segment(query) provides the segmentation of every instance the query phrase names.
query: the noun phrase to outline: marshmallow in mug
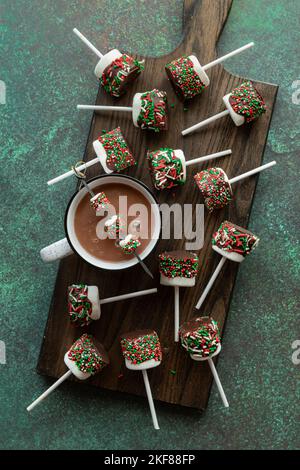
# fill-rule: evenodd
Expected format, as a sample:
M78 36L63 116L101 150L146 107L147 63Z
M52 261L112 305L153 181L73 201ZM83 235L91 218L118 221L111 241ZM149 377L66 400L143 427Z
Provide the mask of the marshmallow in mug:
M118 215L114 215L107 220L104 225L104 230L108 235L109 238L112 239L119 241L119 240L124 239L125 235L126 227L125 222L122 217Z
M100 372L103 368L109 364L109 357L103 345L93 338L92 335L87 334L83 334L71 347L65 354L64 359L65 364L76 378L80 380L85 380L94 375Z
M181 250L166 252L159 255L160 284L167 286L192 287L195 285L195 279L197 275L199 266L199 257L194 253Z
M131 255L135 253L137 249L141 246L141 243L139 239L131 234L128 234L125 238L119 241L119 246L121 250L122 248L123 253L127 255Z
M100 59L95 68L94 72L106 92L115 97L119 97L125 93L129 87L140 74L143 69L143 63L125 53L121 53L118 49L113 49L107 53Z
M147 329L143 330L138 330L123 334L121 338L121 346L123 355L125 360L125 364L128 369L135 370L143 370L156 367L160 365L162 358L162 354L160 342L157 334L154 330Z
M98 137L99 138L92 143L96 154L99 159L101 165L106 173L118 172L137 164L127 142L122 133L120 127L118 127Z
M101 214L103 210L107 210L108 208L111 204L109 200L104 192L100 192L96 194L90 199L90 205L95 211L97 216L100 212Z
M99 320L101 314L100 305L99 290L97 286L90 286L83 284L73 284L68 287L68 311L71 323L75 324L81 327L89 325L93 320Z
M259 242L259 238L249 231L226 220L222 222L217 231L213 234L212 241L212 248L222 256L230 260L237 262L242 262L256 247Z

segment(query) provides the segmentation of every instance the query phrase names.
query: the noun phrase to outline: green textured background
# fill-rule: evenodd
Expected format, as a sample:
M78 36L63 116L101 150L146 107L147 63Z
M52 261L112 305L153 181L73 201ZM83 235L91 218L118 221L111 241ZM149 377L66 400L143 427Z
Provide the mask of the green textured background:
M219 55L254 40L255 50L227 61L226 69L248 77L281 84L265 154L265 160L277 159L278 167L260 175L249 228L261 237L260 247L240 269L227 324L218 370L231 405L228 410L224 410L214 384L208 408L204 414L163 405L157 405L161 431L153 432L146 400L97 390L88 386L66 383L30 415L24 409L52 381L36 374L35 370L57 270L57 264L44 265L38 256L40 248L63 236L63 211L76 183L71 179L49 190L44 183L82 156L89 127L89 113L79 115L74 108L78 102L93 103L98 86L93 75L95 58L71 32L75 25L104 51L111 47L147 55L161 55L173 50L182 37L182 0L125 1L0 0L0 77L7 85L7 105L0 105L1 135L1 288L0 337L7 345L7 364L0 367L0 449L39 449L238 449L299 448L299 366L293 365L291 343L300 337L299 326L299 106L292 103L292 81L299 79L299 26L300 4L299 0L235 0L218 47Z

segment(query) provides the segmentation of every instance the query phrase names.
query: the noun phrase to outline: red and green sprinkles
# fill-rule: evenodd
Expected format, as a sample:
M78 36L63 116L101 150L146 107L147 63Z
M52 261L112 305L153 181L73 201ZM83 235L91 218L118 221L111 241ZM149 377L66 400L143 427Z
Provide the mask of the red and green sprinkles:
M141 129L145 129L152 130L158 132L161 130L166 130L167 126L167 96L166 92L153 89L152 91L144 92L140 97L140 113L137 120L137 123Z
M87 295L88 293L88 286L84 284L74 284L68 287L68 311L71 322L81 327L89 325L92 321L91 317L92 311L92 304Z
M107 220L107 221L104 226L104 230L108 235L109 238L119 240L119 239L123 239L125 235L126 227L125 220L124 222L123 218L118 215L116 215Z
M136 164L136 162L122 134L120 127L118 127L110 131L103 135L99 136L98 140L101 143L105 150L107 155L106 164L108 168L112 171L118 172Z
M201 317L186 323L180 328L179 333L181 344L185 350L189 353L202 358L209 357L215 353L220 343L219 329L216 321L208 317Z
M185 174L182 161L176 157L175 152L173 149L167 147L165 148L161 148L158 150L150 152L148 150L147 156L149 167L150 174L154 185L157 190L170 189L178 185L183 185L185 182Z
M184 99L190 99L197 95L201 93L206 86L201 80L199 76L195 70L194 65L191 59L187 56L184 56L167 64L165 67L169 74L174 85L179 88Z
M264 113L266 112L266 106L264 101L262 97L253 85L252 81L244 81L240 86L235 88L231 93L229 98L229 102L232 108L237 114L241 115L245 118L246 122L250 122L254 120Z
M210 169L201 171L194 176L195 181L198 187L201 192L204 199L205 205L210 212L216 209L220 209L226 206L232 200L233 196L231 186L224 172L221 168L210 168Z
M90 205L96 212L96 213L102 210L107 210L110 204L110 202L105 193L103 192L99 192L99 193L94 196L94 197L90 199Z
M161 361L162 357L160 342L157 333L154 331L147 333L143 334L139 334L133 338L134 334L130 334L130 336L123 337L121 340L121 345L122 351L124 358L131 362L133 364L141 364L149 360Z
M83 334L72 346L68 352L68 358L75 363L79 370L84 373L88 373L94 375L100 371L105 367L106 363L98 350L94 344L92 336L87 334Z
M249 255L252 250L256 247L259 241L259 238L250 232L243 229L228 221L223 221L219 228L213 235L212 241L212 245L217 247L227 252L234 252L239 254L243 256Z
M110 94L115 97L119 97L125 93L127 85L132 81L136 79L143 69L144 68L143 63L137 60L126 54L123 54L122 56L114 60L103 72L100 82L104 88L106 92Z
M185 278L193 278L197 275L199 266L199 259L197 255L193 253L178 253L166 252L159 255L159 270L161 274L168 278L174 278L178 277Z
M141 243L139 239L137 238L130 238L127 242L126 239L121 243L119 245L123 252L127 255L131 255L135 253L138 247L139 248L141 245Z

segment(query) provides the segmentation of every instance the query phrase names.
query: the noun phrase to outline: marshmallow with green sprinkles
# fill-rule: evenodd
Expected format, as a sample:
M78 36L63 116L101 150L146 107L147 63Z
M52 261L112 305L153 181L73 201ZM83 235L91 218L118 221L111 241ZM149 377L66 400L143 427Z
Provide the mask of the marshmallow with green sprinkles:
M226 94L223 98L223 102L227 109L194 125L186 129L181 132L183 136L193 132L215 121L228 115L230 116L236 126L240 126L246 123L250 123L263 115L266 111L267 107L263 98L259 92L254 86L253 82L247 80L236 87L229 93Z
M76 341L66 353L63 360L74 376L80 380L85 380L101 371L106 366L109 364L109 357L102 344L100 343L90 335L85 333Z
M81 337L76 340L65 354L64 358L64 362L68 369L60 378L27 407L28 412L32 411L35 407L47 397L62 383L73 375L80 380L85 380L102 371L110 363L108 354L103 345L99 342L90 334L84 333Z
M135 330L122 334L120 339L122 352L124 357L126 368L132 370L142 372L145 387L152 419L154 429L159 430L158 422L150 385L147 372L147 369L155 368L161 364L162 358L162 351L158 335L155 330L147 329L140 330Z
M212 237L212 249L222 256L214 272L199 299L196 305L197 310L201 307L223 267L227 259L236 262L241 262L255 249L259 242L259 238L249 231L225 219L221 224Z
M203 316L188 321L181 325L179 332L181 344L183 348L190 356L192 360L200 362L207 361L211 370L224 406L229 408L229 404L223 388L213 361L213 357L217 356L221 350L220 334L217 322L212 318L208 316Z
M231 186L232 184L272 167L276 165L276 161L272 161L266 164L265 164L229 179L227 175L223 169L217 167L211 168L201 171L194 175L195 182L203 197L206 208L211 212L217 209L222 209L230 203L233 198L233 194Z
M190 160L186 160L185 156L183 151L179 149L175 150L168 147L164 147L157 150L147 152L147 158L150 173L154 187L158 190L170 189L185 184L186 180L186 167L204 162L213 159L223 157L232 153L231 149L226 150Z
M166 73L175 91L182 100L189 100L202 93L203 90L209 86L210 80L205 71L222 62L228 58L240 53L254 45L254 43L252 42L242 47L231 52L203 66L202 66L195 54L186 55L173 60L165 66Z
M195 286L195 282L199 267L199 257L194 253L181 250L176 250L178 251L164 252L159 255L159 261L160 281L161 285L174 287L174 341L179 342L179 320L180 316L179 295L179 287L191 287Z
M144 61L139 61L127 54L122 53L117 49L113 49L105 54L103 54L81 33L75 27L73 31L97 56L99 60L94 70L95 75L99 79L100 83L106 92L112 96L117 98L124 94L132 83L136 80L144 68Z
M102 111L106 112L110 111L115 112L126 112L131 113L134 126L143 130L147 130L156 132L165 131L168 129L168 113L167 96L166 92L156 89L135 94L133 99L132 106L123 106L91 105L78 104L77 109L93 110L100 112Z

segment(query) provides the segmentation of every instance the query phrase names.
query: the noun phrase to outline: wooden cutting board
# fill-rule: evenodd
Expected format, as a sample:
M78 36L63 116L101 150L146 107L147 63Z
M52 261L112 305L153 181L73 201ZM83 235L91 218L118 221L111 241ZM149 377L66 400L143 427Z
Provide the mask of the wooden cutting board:
M160 336L164 354L162 365L148 372L154 398L165 402L204 410L207 404L212 382L212 376L207 363L194 363L178 344L173 343L173 289L159 285L157 255L164 250L184 249L185 239L179 240L161 240L146 261L155 276L154 282L137 266L126 271L114 272L103 271L92 267L75 255L61 261L59 268L37 369L39 373L58 378L67 370L62 357L71 345L84 331L71 325L68 318L66 293L68 284L79 283L98 284L102 298L155 286L159 287L159 294L103 306L101 319L90 326L88 331L105 345L111 358L111 366L89 381L92 386L145 396L141 373L126 370L120 349L119 339L120 333L139 328L154 328ZM230 9L232 0L188 0L184 4L185 38L175 51L165 57L145 59L145 70L127 94L116 102L120 105L130 106L134 93L155 88L167 91L169 104L174 104L169 110L169 131L158 134L139 130L133 126L130 114L117 112L94 114L84 156L85 162L95 157L92 143L102 132L120 126L129 143L138 162L138 166L128 170L128 174L140 180L152 188L145 156L147 150L166 146L183 149L188 159L229 148L233 149L233 155L204 165L200 169L221 165L230 177L237 175L260 165L262 158L278 87L270 84L254 82L269 107L265 115L252 124L237 128L229 117L224 118L198 132L182 138L181 130L224 109L222 97L241 82L241 78L231 75L220 65L208 70L212 85L199 96L187 104L187 112L174 93L164 71L165 64L180 56L194 52L203 64L216 58L216 45ZM180 289L181 322L198 315L194 306L220 258L211 248L211 235L223 220L227 219L243 227L247 225L258 177L253 177L234 185L235 200L226 208L212 214L205 213L205 243L199 254L201 267L195 288ZM223 331L239 263L227 262L199 313L212 315ZM157 194L160 203L202 203L192 176L200 167L188 168L188 181L181 189ZM111 105L114 100L100 89L95 103ZM88 177L97 176L101 168L97 165L88 170Z

